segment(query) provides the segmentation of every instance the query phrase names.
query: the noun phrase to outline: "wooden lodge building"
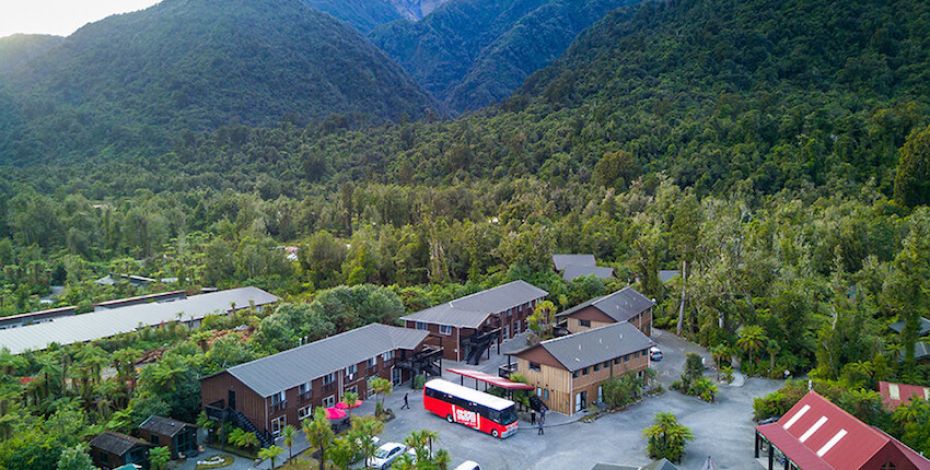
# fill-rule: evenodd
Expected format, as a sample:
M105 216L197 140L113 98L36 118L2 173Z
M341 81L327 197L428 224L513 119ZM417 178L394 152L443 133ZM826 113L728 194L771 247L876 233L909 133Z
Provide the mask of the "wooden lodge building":
M624 322L610 325L542 342L507 352L517 359L515 371L512 367L510 372L518 372L527 379L527 383L536 387L536 394L550 410L570 415L587 408L590 404L602 401L601 383L608 379L632 373L641 374L650 365L649 350L655 343L632 324Z
M445 359L477 364L485 351L490 351L491 345L499 343L527 329L527 317L531 315L537 303L547 296L547 292L523 281L515 281L476 293L402 317L407 328L426 331L430 334L429 343L437 348L441 348Z
M198 453L197 434L197 426L169 418L153 415L146 419L139 427L139 433L142 439L147 441L155 447L165 447L169 449L172 460L189 457Z
M341 400L344 392L356 392L362 400L372 395L370 388L371 378L382 377L398 385L418 374L437 375L441 372L441 352L427 344L428 332L379 324L373 324L234 367L201 379L201 399L208 416L219 421L231 421L240 427L257 434L263 445L269 445L288 423L299 428L302 420L311 416L315 406L331 407Z
M576 333L616 323L627 322L634 325L646 335L651 337L654 301L646 297L630 286L613 293L590 300L558 314L557 317L565 326L570 333Z
M93 438L89 443L91 457L95 466L104 470L112 470L127 465L135 464L145 468L149 468L149 451L152 446L143 440L124 434L110 431L106 431Z

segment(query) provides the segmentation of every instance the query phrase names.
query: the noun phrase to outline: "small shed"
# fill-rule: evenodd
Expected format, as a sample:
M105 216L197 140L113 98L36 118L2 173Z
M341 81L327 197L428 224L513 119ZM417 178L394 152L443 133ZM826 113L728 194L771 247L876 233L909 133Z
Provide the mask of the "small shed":
M150 446L147 442L121 433L107 431L92 439L90 443L90 452L95 466L105 470L115 469L130 464L140 465L144 468L148 468L148 457Z
M154 446L161 447L166 447L170 450L172 459L184 458L196 454L198 449L197 440L197 426L169 418L152 415L140 425L139 432L142 438Z

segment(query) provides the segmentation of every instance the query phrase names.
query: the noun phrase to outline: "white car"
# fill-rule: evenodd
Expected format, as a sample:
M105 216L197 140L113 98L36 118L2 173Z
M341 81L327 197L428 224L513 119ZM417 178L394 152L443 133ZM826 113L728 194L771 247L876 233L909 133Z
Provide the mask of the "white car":
M368 467L380 470L387 470L395 460L406 450L406 445L390 442L379 447L371 461Z
M480 470L480 467L476 462L472 461L465 461L454 469L455 470Z

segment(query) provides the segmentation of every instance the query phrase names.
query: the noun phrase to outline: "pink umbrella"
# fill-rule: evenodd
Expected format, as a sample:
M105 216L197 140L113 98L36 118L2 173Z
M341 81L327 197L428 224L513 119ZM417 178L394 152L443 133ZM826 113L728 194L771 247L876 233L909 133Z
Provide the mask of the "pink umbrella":
M326 418L330 420L337 420L345 418L347 415L346 411L336 408L325 408L325 414Z
M338 409L342 410L353 409L360 407L363 403L363 401L361 400L356 400L356 402L350 405L351 404L347 404L344 402L340 402L335 405Z

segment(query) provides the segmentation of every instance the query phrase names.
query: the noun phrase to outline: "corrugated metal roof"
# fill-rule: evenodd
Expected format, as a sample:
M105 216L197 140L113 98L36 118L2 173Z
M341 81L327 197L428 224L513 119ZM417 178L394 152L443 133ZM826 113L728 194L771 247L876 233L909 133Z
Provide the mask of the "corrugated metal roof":
M609 279L613 277L614 270L611 268L592 266L582 266L572 265L566 267L563 271L562 276L565 281L571 281L579 277L592 275L601 279Z
M625 322L654 306L654 302L637 291L632 287L628 286L621 290L602 297L590 300L558 314L559 317L570 315L584 308L592 305L613 319L618 322Z
M649 349L655 343L638 329L629 323L618 323L542 342L538 346L543 347L570 371L574 371L613 359L628 354Z
M556 254L551 257L557 271L561 271L570 266L587 266L592 267L596 266L596 261L593 254Z
M139 427L139 429L146 430L161 435L174 437L179 432L186 428L196 428L195 425L170 418L154 415L152 415L143 422Z
M492 314L496 314L546 296L547 292L522 280L518 280L473 294L402 317L405 320L467 328L478 328Z
M892 383L881 381L879 383L879 391L882 398L885 409L890 412L893 411L902 404L907 404L912 398L930 400L930 387L914 385Z
M137 446L151 447L150 443L125 434L111 431L106 431L94 437L90 442L89 445L94 448L100 449L115 455L121 456Z
M261 396L267 397L311 381L328 374L396 349L415 350L427 337L429 332L378 324L372 324L365 326L267 357L232 367L226 371L232 375Z
M279 301L278 297L255 287L246 287L195 296L173 302L136 305L110 309L79 315L60 318L50 322L0 331L0 347L7 347L14 355L29 350L42 350L54 342L63 345L91 341L133 331L141 326L151 326L177 321L179 317L184 321L199 320L210 314L226 313L233 304L238 308L244 308L253 303L258 307Z
M902 451L901 447L906 447L884 433L862 422L815 392L811 391L800 400L786 413L777 422L757 427L758 431L800 468L807 470L862 469L876 453L891 443L896 449L919 469L930 469L930 462L914 453Z
M918 336L924 336L930 334L930 320L921 316L918 321ZM903 333L905 325L905 321L901 320L890 325L889 328L898 333Z

